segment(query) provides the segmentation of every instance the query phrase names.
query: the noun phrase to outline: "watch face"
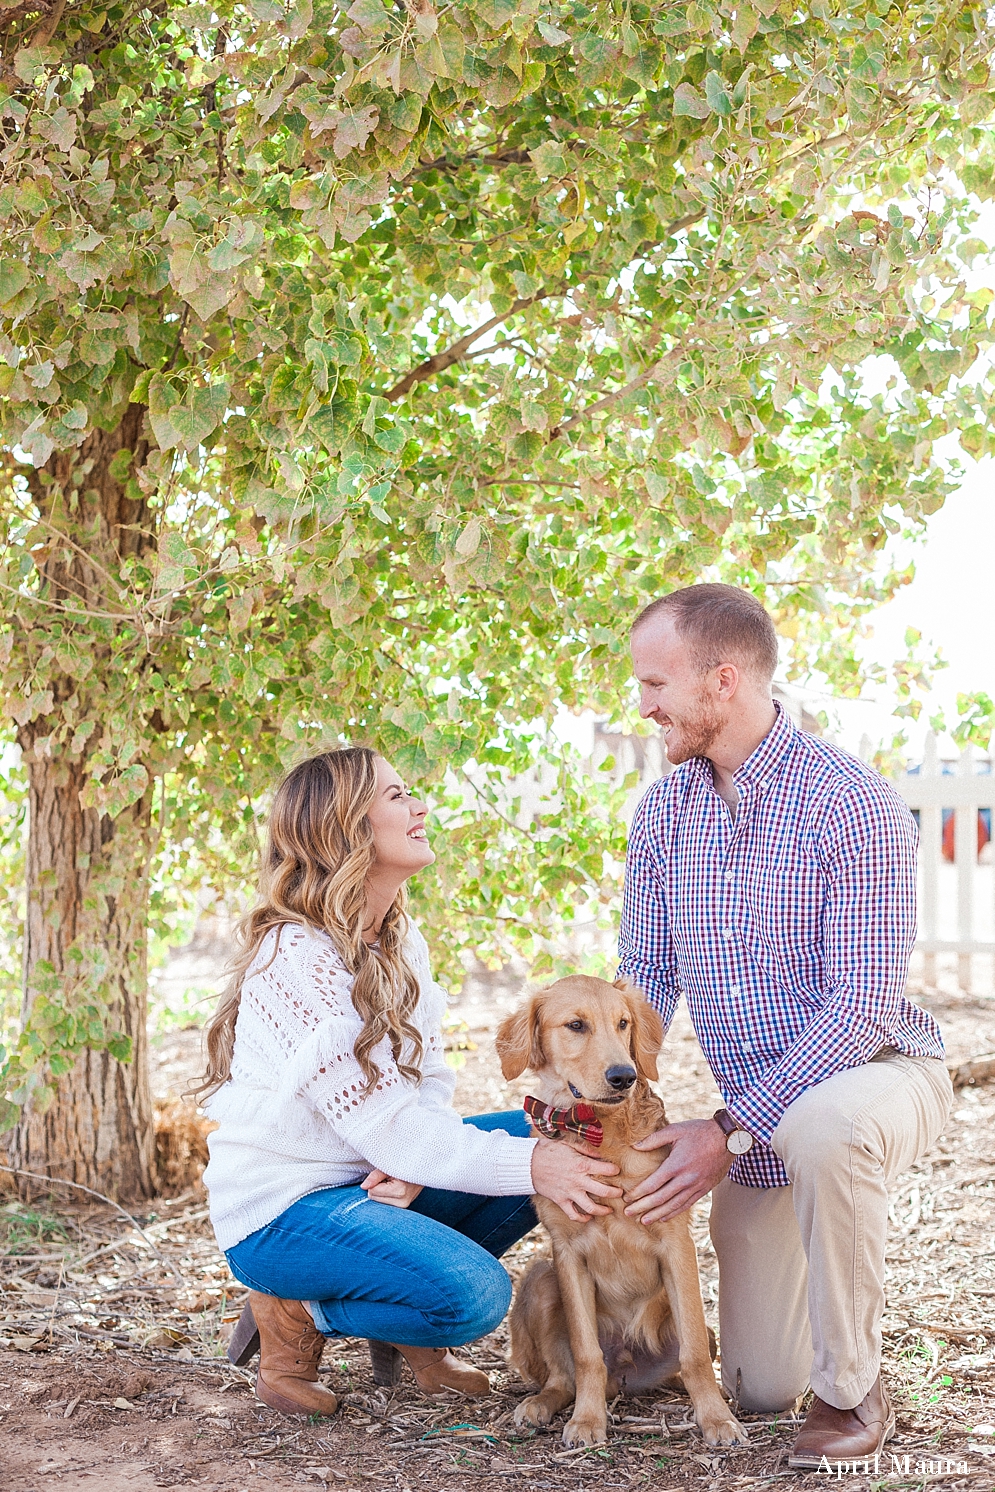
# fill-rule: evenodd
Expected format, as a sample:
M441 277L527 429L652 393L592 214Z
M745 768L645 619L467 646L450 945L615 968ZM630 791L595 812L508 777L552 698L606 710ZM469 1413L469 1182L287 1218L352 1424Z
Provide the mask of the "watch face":
M727 1150L736 1155L743 1155L751 1149L754 1142L753 1136L743 1129L736 1129L729 1136L727 1140Z

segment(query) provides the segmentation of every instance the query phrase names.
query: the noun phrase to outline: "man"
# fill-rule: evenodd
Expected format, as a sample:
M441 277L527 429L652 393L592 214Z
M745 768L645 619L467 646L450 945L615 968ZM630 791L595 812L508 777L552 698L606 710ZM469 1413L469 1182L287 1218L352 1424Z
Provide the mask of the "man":
M874 770L827 742L798 730L770 695L778 644L772 620L749 592L703 583L656 600L637 617L630 639L643 716L659 723L674 771L651 787L639 806L629 839L619 970L641 988L669 1024L681 992L726 1106L712 1118L671 1125L642 1143L644 1149L672 1148L657 1170L630 1194L628 1212L649 1221L673 1216L712 1190L711 1231L720 1270L719 1323L723 1383L746 1411L783 1411L811 1384L815 1396L788 1463L802 1469L877 1454L894 1431L894 1417L880 1373L888 1181L918 1161L943 1129L952 1095L939 1028L902 994L915 930L916 828L900 797Z

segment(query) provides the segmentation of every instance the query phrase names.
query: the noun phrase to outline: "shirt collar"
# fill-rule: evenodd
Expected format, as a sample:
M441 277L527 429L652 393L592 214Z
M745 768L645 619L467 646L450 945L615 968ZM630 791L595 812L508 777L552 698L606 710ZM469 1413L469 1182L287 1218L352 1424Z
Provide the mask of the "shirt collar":
M774 699L775 721L771 729L752 754L733 774L733 780L737 785L746 782L763 787L774 773L780 768L797 732L795 724L779 702Z
M763 789L782 764L797 732L797 727L778 701L774 699L775 720L771 729L748 759L733 774L733 782L738 787L747 784ZM709 785L713 785L713 775L710 761L705 757L693 758L693 768Z

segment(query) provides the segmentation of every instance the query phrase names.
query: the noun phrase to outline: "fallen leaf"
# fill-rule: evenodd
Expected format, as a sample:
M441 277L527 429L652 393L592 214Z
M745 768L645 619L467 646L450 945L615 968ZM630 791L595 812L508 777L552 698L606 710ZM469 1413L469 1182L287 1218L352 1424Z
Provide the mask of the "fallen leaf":
M171 1349L184 1344L185 1338L183 1333L173 1328L159 1328L152 1332L145 1340L144 1346L150 1347Z
M135 1406L126 1399L122 1397L118 1397L113 1402L113 1406L120 1410L132 1410Z

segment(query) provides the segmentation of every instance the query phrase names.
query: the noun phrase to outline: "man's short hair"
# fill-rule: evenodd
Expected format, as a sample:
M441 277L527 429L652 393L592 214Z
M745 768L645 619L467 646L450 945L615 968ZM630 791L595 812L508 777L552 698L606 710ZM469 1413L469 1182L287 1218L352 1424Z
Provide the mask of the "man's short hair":
M703 583L674 591L650 603L636 618L632 630L655 617L666 615L672 619L678 636L688 647L694 663L704 673L726 661L738 662L765 680L772 679L778 663L778 640L772 619L757 599L749 592L727 584Z

